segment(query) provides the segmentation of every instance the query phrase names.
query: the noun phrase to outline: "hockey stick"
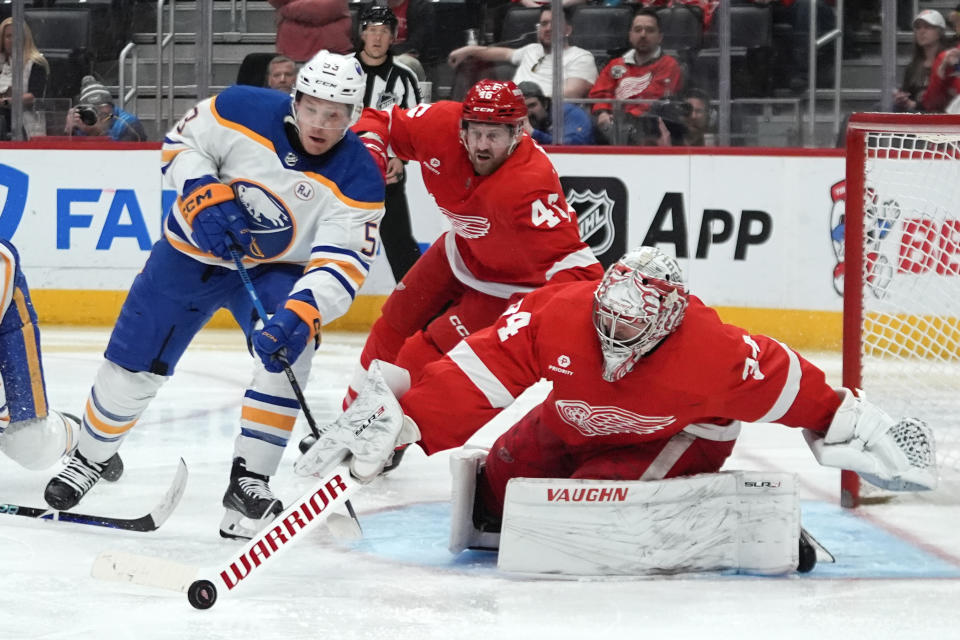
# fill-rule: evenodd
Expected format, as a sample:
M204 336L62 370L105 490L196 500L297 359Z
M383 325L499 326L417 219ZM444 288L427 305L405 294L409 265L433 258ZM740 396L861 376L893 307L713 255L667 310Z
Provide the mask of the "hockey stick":
M39 519L89 525L130 531L147 532L156 530L165 522L177 505L184 491L188 475L186 465L182 457L172 483L159 503L147 514L137 518L117 518L105 516L92 515L12 504L0 504L0 514L17 515Z
M288 362L284 353L278 353L277 358L281 362L285 374L299 404L314 438L320 439L320 431L307 404L302 390ZM254 288L248 272L242 262L242 257L239 248L232 246L230 251L239 275L258 315L265 324L268 320L268 316ZM347 500L344 504L352 522L339 522L335 517L330 528L338 538L357 538L362 537L362 529L355 511L351 502Z
M296 541L305 538L309 531L325 521L335 509L347 502L349 497L361 484L350 475L347 465L341 464L314 484L305 494L276 518L270 527L261 531L228 560L211 567L202 568L162 558L124 552L103 552L95 559L91 572L94 578L110 581L124 582L187 593L189 603L198 610L212 607L220 594L233 593L238 586L277 562L273 560Z

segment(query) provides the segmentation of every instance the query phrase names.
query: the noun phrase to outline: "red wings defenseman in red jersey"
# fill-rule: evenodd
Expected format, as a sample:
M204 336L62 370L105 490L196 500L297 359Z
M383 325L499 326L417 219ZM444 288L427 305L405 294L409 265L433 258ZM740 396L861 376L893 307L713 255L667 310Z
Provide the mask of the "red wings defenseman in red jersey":
M395 442L417 442L428 454L459 446L541 377L553 383L549 396L498 438L489 452L460 452L453 455L454 489L451 548L500 547L499 563L503 569L508 533L513 545L507 568L566 573L666 571L727 568L777 572L797 568L799 511L793 474L717 473L733 449L742 422L773 422L802 429L820 464L857 471L868 481L891 490L931 490L937 482L932 433L924 423L910 418L898 421L850 391L829 386L822 371L781 342L722 322L715 311L688 292L677 262L653 247L643 247L628 253L608 269L601 282L576 282L536 290L508 308L495 324L464 339L442 359L426 367L419 381L396 401L386 387L379 362L371 366L367 387L325 437L296 463L301 474L324 468L335 454L349 449L360 476L372 479L389 458ZM607 508L574 503L578 497L627 501Z
M360 364L345 405L350 403L372 359L393 363L409 371L414 381L424 364L437 360L465 336L493 323L512 299L549 283L599 279L603 270L580 236L575 214L565 200L558 176L546 153L522 131L526 108L523 95L513 82L482 80L470 89L463 103L447 101L388 111L366 110L355 128L374 153L390 147L397 158L419 161L425 185L452 226L427 250L389 297L366 342Z

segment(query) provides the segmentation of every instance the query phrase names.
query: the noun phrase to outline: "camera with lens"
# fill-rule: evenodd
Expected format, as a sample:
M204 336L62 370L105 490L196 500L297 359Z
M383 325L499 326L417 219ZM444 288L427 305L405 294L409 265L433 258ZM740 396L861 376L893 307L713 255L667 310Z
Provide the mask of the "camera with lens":
M99 115L95 107L90 105L82 104L76 107L77 114L83 124L90 126L96 125Z
M633 144L654 145L661 135L659 124L661 120L669 133L672 146L682 145L687 131L686 120L692 113L692 106L686 102L672 99L665 99L652 104L646 114L640 117L633 137L638 138Z

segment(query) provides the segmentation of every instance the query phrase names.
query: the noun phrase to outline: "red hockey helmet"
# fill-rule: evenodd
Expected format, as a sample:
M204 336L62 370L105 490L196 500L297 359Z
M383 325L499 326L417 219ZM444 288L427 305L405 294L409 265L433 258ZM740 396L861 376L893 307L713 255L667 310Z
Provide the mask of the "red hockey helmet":
M469 90L462 103L462 121L497 123L511 125L519 124L527 114L527 110L523 94L514 82L484 79L478 82Z

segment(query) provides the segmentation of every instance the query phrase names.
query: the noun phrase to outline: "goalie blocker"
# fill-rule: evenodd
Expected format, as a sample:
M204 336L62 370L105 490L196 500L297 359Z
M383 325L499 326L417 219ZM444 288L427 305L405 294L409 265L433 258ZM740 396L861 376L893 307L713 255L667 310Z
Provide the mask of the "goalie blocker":
M467 549L499 550L498 568L506 572L582 576L665 574L700 571L734 570L754 574L781 574L797 570L802 545L799 507L795 474L735 471L656 481L627 481L513 478L508 484L501 533L474 519L474 500L477 476L485 458L485 451L466 450L455 452L450 459L453 479L450 549L454 554Z

